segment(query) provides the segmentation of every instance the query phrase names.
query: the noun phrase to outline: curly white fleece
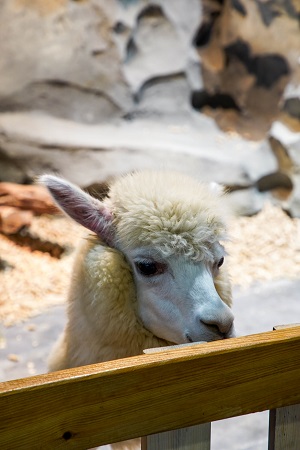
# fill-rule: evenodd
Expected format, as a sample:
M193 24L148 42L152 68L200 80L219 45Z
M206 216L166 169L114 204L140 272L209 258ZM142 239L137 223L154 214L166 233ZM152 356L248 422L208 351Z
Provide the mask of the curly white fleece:
M225 238L224 208L220 196L216 196L207 186L187 176L172 172L159 172L145 171L131 174L119 180L111 187L110 197L117 237L121 249L143 245L148 245L157 248L165 256L170 256L175 253L185 256L190 259L199 261L205 259L212 258L212 245L221 239Z

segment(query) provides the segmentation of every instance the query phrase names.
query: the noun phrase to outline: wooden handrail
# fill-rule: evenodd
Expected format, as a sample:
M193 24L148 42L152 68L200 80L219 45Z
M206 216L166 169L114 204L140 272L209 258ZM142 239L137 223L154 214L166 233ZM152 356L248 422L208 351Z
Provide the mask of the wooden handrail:
M113 361L44 375L0 383L0 448L37 449L87 449L95 446L159 432L274 408L300 403L300 326L260 334L220 341Z

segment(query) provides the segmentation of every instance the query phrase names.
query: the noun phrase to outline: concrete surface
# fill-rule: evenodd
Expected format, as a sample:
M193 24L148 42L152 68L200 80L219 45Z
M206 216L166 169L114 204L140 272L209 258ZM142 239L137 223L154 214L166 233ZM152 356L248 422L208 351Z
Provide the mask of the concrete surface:
M65 308L61 306L52 308L45 313L31 319L27 322L8 328L0 327L0 381L24 377L45 372L47 356L57 336L63 328L65 321ZM243 335L272 330L274 325L295 323L300 322L300 279L298 280L281 280L270 283L260 283L245 290L234 288L234 309L237 333ZM268 417L268 412L264 412L220 421L212 424L212 443L211 450L263 450L267 449Z

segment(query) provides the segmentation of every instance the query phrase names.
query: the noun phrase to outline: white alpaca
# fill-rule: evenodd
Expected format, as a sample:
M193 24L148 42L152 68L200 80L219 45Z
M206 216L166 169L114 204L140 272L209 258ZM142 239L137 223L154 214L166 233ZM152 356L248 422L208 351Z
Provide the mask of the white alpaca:
M178 173L145 171L127 175L112 184L108 198L101 202L93 198L75 186L59 178L49 175L41 176L41 182L45 184L59 206L70 216L93 233L84 241L79 249L75 262L69 297L68 320L65 330L52 352L49 366L52 371L141 354L145 348L227 338L233 336L233 315L231 311L231 290L226 271L222 266L225 253L220 241L225 238L225 229L222 196L213 192L210 187Z

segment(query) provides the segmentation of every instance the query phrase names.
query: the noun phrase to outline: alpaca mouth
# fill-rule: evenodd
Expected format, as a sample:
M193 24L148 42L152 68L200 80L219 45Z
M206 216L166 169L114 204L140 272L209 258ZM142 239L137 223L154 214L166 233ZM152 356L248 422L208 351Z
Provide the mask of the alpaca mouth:
M187 332L185 336L187 340L189 343L195 342L193 340Z
M232 337L236 337L235 336L234 332L233 334L228 333L226 334L219 332L212 336L206 340L200 339L202 340L193 340L189 334L187 332L185 335L186 340L189 344L190 343L209 342L210 341L227 339Z

